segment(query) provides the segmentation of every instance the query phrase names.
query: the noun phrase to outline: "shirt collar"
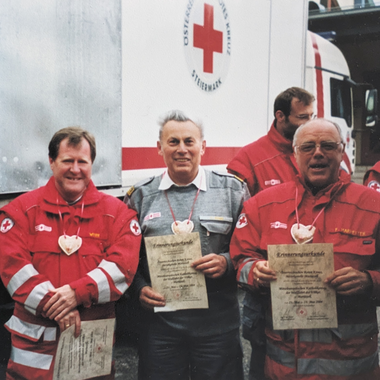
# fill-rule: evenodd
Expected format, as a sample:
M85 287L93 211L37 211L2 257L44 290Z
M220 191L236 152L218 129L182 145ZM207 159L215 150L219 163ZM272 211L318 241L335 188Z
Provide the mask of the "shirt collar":
M192 182L185 186L188 186L192 184L193 184L198 188L203 191L207 191L206 176L205 169L201 166L199 166L198 174L197 175ZM158 189L161 190L166 190L170 188L171 186L175 186L180 187L172 181L167 171L165 171L163 175Z

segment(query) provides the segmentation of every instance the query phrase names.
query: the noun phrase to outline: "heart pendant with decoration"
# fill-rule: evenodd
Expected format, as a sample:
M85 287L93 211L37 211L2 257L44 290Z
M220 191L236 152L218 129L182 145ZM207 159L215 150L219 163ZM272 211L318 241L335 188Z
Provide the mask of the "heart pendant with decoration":
M176 221L172 223L171 227L174 234L183 234L190 233L193 231L194 225L192 221L190 220L186 220L184 221Z
M65 254L69 256L75 252L81 247L82 243L82 238L76 235L70 236L65 235L61 235L58 240L59 245Z
M291 234L294 240L297 244L304 244L309 242L313 240L313 238L316 228L313 226L307 225L309 226L304 226L303 224L299 223L295 223L291 228Z

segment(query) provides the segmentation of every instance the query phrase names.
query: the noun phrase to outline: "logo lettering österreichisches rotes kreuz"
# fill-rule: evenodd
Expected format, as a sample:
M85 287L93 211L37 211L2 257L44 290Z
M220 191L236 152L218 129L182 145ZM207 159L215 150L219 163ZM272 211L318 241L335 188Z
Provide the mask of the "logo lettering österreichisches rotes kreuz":
M185 56L192 79L199 89L205 92L212 92L218 89L224 82L228 71L231 53L231 33L229 17L227 9L224 0L188 0L185 15L183 29L183 40L185 51Z

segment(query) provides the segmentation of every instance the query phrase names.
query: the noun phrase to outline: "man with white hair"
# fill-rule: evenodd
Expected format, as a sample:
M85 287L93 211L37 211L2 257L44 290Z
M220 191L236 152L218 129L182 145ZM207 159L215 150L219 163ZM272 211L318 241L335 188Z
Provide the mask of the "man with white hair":
M295 180L261 192L246 202L231 241L231 257L238 271L237 278L239 282L253 291L265 295L268 305L266 319L267 352L264 375L271 380L284 380L291 379L312 380L361 379L374 380L380 378L378 355L376 306L380 297L380 195L363 186L352 183L339 169L345 147L339 126L325 119L314 119L301 126L295 133L293 142L295 159L300 173ZM268 265L267 246L281 244L300 244L302 232L307 232L311 243L333 243L335 271L323 280L336 291L338 327L330 329L273 330L269 286L271 282L276 281L276 272Z

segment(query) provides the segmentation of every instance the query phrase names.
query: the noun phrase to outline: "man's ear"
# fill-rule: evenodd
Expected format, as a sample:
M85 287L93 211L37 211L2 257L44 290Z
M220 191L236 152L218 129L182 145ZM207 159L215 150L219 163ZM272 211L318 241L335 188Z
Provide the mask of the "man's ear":
M278 123L280 120L280 122L284 121L286 117L285 117L284 113L280 110L277 110L275 113L275 117Z
M54 163L53 159L50 157L49 158L49 163L52 170L53 170L52 166Z
M201 154L202 156L205 152L206 146L206 140L203 140L202 143Z
M157 141L157 145L158 153L159 155L163 156L162 148L161 145L160 141Z

